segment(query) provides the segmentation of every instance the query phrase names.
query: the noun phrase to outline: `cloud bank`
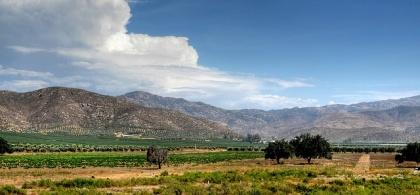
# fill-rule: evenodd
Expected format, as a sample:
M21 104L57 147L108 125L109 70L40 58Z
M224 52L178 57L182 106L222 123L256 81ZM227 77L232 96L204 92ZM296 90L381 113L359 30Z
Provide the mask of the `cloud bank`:
M182 97L191 100L202 101L226 108L251 108L274 109L288 107L317 106L317 100L282 96L281 94L267 94L262 91L283 91L291 88L314 87L304 80L289 80L274 78L260 78L248 74L230 73L206 67L198 63L199 55L186 37L168 36L153 36L129 32L126 27L131 16L130 9L128 2L123 0L77 0L73 1L59 0L23 0L19 1L9 0L0 1L0 45L3 49L12 50L21 58L32 58L38 56L45 58L44 69L51 67L52 71L47 72L32 70L29 64L25 70L3 64L0 68L0 75L4 77L0 81L0 88L9 90L24 91L55 85L84 88L114 95L136 90L142 90L166 96ZM60 65L72 70L69 74L57 68L58 64L49 63L49 57L61 59Z

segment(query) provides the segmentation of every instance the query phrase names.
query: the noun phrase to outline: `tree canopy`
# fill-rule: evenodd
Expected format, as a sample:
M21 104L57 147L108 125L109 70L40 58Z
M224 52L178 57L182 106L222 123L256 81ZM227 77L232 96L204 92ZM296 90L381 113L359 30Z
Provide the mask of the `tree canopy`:
M154 146L150 146L147 150L147 161L153 164L159 165L158 166L158 168L161 169L161 165L167 161L168 157L168 149L158 148Z
M287 159L292 156L293 152L293 150L291 146L288 142L283 139L273 142L269 143L269 144L265 150L265 158L268 159L276 159L276 161L279 165L281 157L282 158L285 159Z
M397 163L401 163L405 161L415 161L413 162L419 163L420 161L420 143L416 142L414 143L409 143L405 148L401 150L401 154L397 154L395 157L395 160L399 162Z
M252 143L256 143L261 141L261 136L258 134L247 134L246 139L245 137L245 141Z
M308 164L312 163L311 162L311 159L316 158L326 158L330 159L332 158L331 149L330 145L326 139L319 135L311 136L313 135L307 134L303 134L301 135L296 137L292 140L290 142L294 149L295 156L303 158L307 160Z
M12 153L13 152L12 148L5 139L4 139L0 137L0 154L8 153Z

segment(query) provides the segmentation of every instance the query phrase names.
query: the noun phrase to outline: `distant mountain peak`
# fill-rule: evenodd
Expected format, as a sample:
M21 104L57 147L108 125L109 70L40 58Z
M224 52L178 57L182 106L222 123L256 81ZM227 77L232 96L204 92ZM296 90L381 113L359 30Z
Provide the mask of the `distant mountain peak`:
M383 141L405 141L415 139L420 139L420 131L409 131L418 133L410 136L404 131L420 128L420 115L415 115L420 109L416 108L420 105L420 96L411 97L394 100L387 100L346 105L339 104L320 107L294 108L267 111L255 109L227 110L209 105L204 103L192 102L182 99L158 96L145 92L141 92L141 95L136 96L135 93L129 93L120 97L147 107L155 107L175 110L192 116L199 117L226 124L232 129L242 134L251 133L258 133L266 137L289 138L303 132L321 133L334 141L346 140ZM402 114L406 109L410 109L411 116Z

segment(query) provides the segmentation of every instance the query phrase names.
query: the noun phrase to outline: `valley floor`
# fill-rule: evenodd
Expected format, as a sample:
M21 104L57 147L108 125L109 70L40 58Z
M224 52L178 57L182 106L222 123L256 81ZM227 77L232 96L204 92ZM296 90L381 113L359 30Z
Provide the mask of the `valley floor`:
M249 159L233 159L207 163L202 161L171 164L159 170L152 166L132 167L89 167L67 168L4 168L0 170L0 183L5 187L1 189L31 194L47 194L51 193L66 194L104 194L108 193L119 194L148 194L152 193L163 194L175 194L179 192L186 194L236 194L240 193L249 194L282 194L286 193L299 194L335 194L339 192L345 194L393 194L401 191L407 194L417 194L420 190L420 176L411 168L403 168L413 166L413 164L406 164L397 168L393 159L394 154L388 153L372 153L368 154L346 153L338 153L333 155L333 160L316 159L313 164L307 165L303 159L289 159L278 165L271 161L262 159L261 157L249 156ZM197 154L185 150L184 154L193 155ZM221 151L207 154L226 153Z

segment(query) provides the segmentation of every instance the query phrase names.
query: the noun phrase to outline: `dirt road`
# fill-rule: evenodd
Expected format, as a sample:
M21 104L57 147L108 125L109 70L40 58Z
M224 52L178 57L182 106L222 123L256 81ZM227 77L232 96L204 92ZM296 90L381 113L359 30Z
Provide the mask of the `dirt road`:
M363 154L359 159L356 165L353 170L354 173L360 175L365 174L369 171L370 165L370 155L368 154Z

